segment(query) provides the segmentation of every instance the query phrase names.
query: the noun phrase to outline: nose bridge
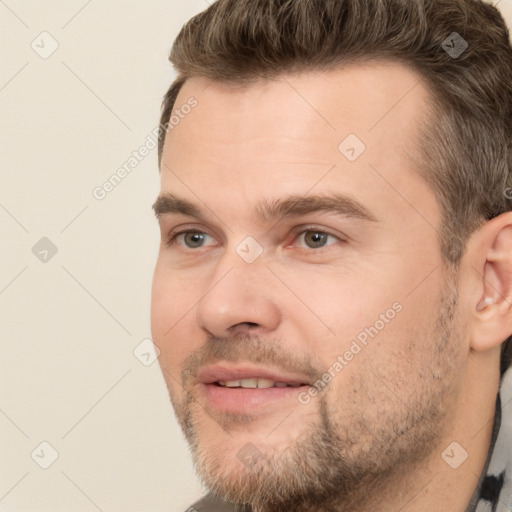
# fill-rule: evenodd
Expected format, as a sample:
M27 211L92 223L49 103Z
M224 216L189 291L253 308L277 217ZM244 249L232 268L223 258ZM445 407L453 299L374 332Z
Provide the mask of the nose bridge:
M197 309L197 320L199 325L213 334L219 336L225 336L233 326L241 324L250 324L264 331L275 329L279 322L280 316L278 307L272 295L271 288L265 285L268 281L270 273L266 265L266 260L263 256L263 248L253 240L245 240L235 247L227 249L217 263L206 292L199 301Z
M235 244L228 244L223 254L219 259L215 267L212 280L212 286L215 282L219 284L225 279L230 279L240 285L244 285L240 288L247 290L257 287L252 291L256 292L259 283L268 278L269 271L267 267L268 258L263 246L253 236L247 236L242 241Z

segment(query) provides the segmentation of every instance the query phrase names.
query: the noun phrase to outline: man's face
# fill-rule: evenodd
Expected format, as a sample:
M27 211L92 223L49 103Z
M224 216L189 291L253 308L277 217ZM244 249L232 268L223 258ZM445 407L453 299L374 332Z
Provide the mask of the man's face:
M153 282L152 313L153 340L161 352L159 359L177 416L190 442L198 469L206 483L230 499L261 504L271 499L276 503L324 502L334 493L354 494L358 483L368 485L427 458L449 423L467 348L449 317L455 311L456 293L448 286L438 241L440 212L433 193L412 168L412 155L419 141L419 120L424 117L427 93L418 75L398 64L371 64L324 73L295 74L237 89L195 78L186 82L175 104L177 110L193 95L198 106L166 135L161 172L161 194L174 196L159 204L162 242Z

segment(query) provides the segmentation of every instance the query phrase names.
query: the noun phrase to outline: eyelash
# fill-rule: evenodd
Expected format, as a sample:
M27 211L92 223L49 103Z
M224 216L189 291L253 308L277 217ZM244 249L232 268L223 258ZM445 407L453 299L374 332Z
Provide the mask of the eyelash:
M292 243L296 241L299 237L299 236L309 232L319 233L334 237L340 242L345 242L345 240L338 235L317 226L312 225L310 226L301 226L299 231L294 234ZM195 229L192 227L187 227L175 232L171 232L168 237L166 244L168 247L172 247L176 245L178 236L191 233L205 234L213 238L209 233L200 229ZM321 252L334 244L330 244L316 249L311 248L299 247L299 249L307 251ZM198 249L187 248L191 251L197 251ZM291 244L287 244L288 247Z
M211 237L211 235L210 235L204 231L202 231L198 229L192 229L191 228L187 229L181 230L177 232L171 232L169 236L168 237L166 245L170 247L176 245L177 239L177 237L183 234L187 234L191 233L198 234L205 234ZM193 250L195 249L191 249L189 250Z

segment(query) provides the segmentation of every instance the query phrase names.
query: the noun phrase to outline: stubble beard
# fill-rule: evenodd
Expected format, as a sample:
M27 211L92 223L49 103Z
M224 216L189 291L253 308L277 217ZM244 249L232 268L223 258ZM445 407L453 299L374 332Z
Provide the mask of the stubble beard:
M435 348L430 351L430 360L424 364L421 386L406 397L390 402L390 390L386 388L386 382L392 387L393 374L398 370L391 367L383 371L375 367L356 373L346 389L357 390L352 403L352 411L338 410L326 391L318 398L316 419L304 425L301 434L286 446L265 446L258 444L258 461L252 466L242 466L235 453L227 452L221 443L208 440L199 425L204 422L206 412L189 389L181 402L171 399L181 426L190 446L196 471L203 482L215 495L237 505L237 510L252 510L256 512L363 512L376 510L383 496L397 494L396 486L403 487L438 446L447 423L449 405L447 397L454 395L452 374L458 355L454 346L454 314L457 302L457 289L451 284L443 297L433 329L426 335ZM237 418L231 417L217 422L226 429L226 442L235 445L236 437L230 437L229 427ZM373 409L357 407L361 402L372 405ZM240 424L251 419L247 416L238 418Z

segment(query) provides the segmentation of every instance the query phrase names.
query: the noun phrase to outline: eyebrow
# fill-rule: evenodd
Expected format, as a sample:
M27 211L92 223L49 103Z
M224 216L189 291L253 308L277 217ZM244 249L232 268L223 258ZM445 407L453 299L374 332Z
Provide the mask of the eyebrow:
M291 196L281 199L260 201L256 207L256 213L259 218L268 222L288 217L296 217L319 212L325 212L359 220L374 222L378 222L377 217L369 210L356 200L343 194L330 194L310 196ZM169 193L164 193L159 196L153 205L153 209L157 218L166 214L178 214L204 219L207 218L198 207L189 201Z

